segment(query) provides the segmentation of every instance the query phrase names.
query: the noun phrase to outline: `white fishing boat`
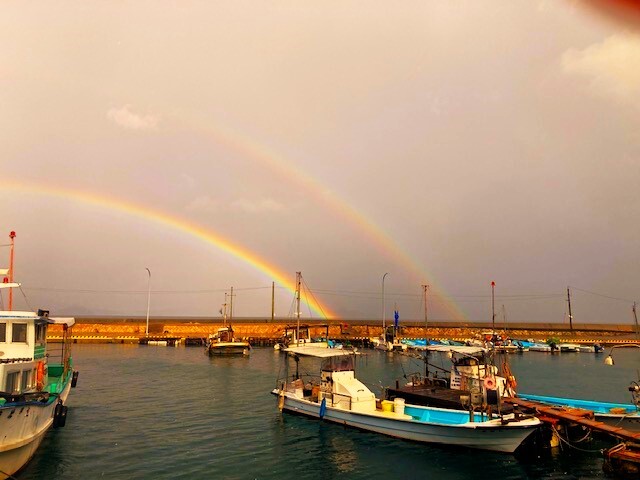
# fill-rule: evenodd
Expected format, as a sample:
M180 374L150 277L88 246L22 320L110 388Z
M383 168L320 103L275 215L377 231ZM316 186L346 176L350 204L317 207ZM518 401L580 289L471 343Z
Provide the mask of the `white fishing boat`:
M301 293L303 281L301 272L296 272L296 288L294 300L295 304L295 312L296 324L286 326L284 334L281 340L274 345L274 349L289 353L293 353L310 348L314 349L326 349L330 348L329 337L329 324L321 324L307 325L301 324ZM311 335L311 329L324 329L323 335L319 338L313 338ZM337 346L334 342L333 347Z
M283 335L278 342L274 345L274 349L285 351L292 351L292 349L311 347L318 348L329 348L328 336L329 332L329 324L313 324L315 325L304 324L300 325L286 325ZM319 337L314 337L311 335L312 331L322 329L324 333Z
M244 340L236 339L234 331L231 325L233 314L233 287L231 287L229 310L229 316L227 319L227 293L225 293L225 301L220 311L223 316L223 326L217 329L217 332L208 336L205 342L205 350L210 356L229 355L249 355L251 348L250 342Z
M251 346L249 342L247 341L236 339L231 325L219 328L215 334L209 335L205 347L206 351L210 356L225 355L250 355Z
M466 411L427 407L408 404L401 398L396 398L393 402L378 400L370 390L355 377L354 356L338 350L319 349L313 352L295 354L296 373L291 377L285 372L285 378L278 380L277 387L271 392L277 396L280 409L394 437L421 442L451 445L509 453L513 453L518 447L541 423L536 417L517 417L513 414L500 416ZM303 357L320 360L320 379L315 375L300 377L298 365Z
M560 343L558 346L559 351L563 353L572 353L579 352L580 350L580 345L571 343Z
M36 313L28 311L14 311L12 303L12 289L19 288L20 284L12 282L13 264L10 268L1 270L0 274L6 276L6 283L0 283L0 292L7 291L9 296L8 310L0 311L0 422L0 479L11 478L32 458L50 427L62 427L66 424L67 408L65 404L71 388L77 383L78 373L73 371L73 364L70 352L70 330L74 323L74 318L49 318L49 311L40 310ZM49 349L47 343L47 329L50 324L60 325L62 330L62 348Z

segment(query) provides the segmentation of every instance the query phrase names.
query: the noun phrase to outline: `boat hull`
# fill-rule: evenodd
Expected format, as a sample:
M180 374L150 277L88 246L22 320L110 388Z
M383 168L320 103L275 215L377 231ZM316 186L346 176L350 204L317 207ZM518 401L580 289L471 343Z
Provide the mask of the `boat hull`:
M512 426L503 426L494 422L490 425L485 425L481 423L471 424L473 426L451 425L441 425L416 421L407 415L399 415L392 412L382 412L374 414L357 412L326 406L322 419L332 422L368 431L379 433L393 437L425 443L431 443L478 449L507 453L513 453L517 448L539 425L539 421L532 421L530 425L520 427ZM280 395L275 389L272 393L281 396L282 408L291 412L315 418L320 418L321 404L301 399L287 393Z
M25 402L17 404L8 404L0 408L0 430L2 434L0 438L0 480L7 478L13 475L23 467L33 456L44 438L46 433L53 424L54 411L59 399L64 405L68 396L71 386L70 376L59 396L47 403L35 402Z
M250 351L250 344L247 342L229 342L227 343L221 343L209 345L207 349L209 355L212 356L237 355L249 355Z

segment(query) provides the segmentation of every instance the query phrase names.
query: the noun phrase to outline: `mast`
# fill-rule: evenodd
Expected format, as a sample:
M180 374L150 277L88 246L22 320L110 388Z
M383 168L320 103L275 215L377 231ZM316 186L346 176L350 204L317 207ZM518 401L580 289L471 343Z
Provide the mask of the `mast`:
M233 291L233 287L231 287L230 296L230 301L229 320L229 325L231 325L233 317L233 295L234 297Z
M382 335L385 340L386 340L385 309L385 279L388 274L389 273L384 273L383 277L382 278L382 332L383 330Z
M223 306L223 327L226 327L227 311L227 297L228 295L225 291L225 300Z
M425 383L428 377L428 344L429 346L428 337L428 323L427 300L427 293L430 285L422 285L423 290L424 304L424 309L425 331L425 359L424 357L425 365Z
M508 328L507 327L507 321L505 305L503 303L502 306L503 320L505 331L506 332Z
M14 239L16 235L15 231L11 231L9 235L10 239L10 252L9 277L9 283L13 283L14 279ZM10 311L12 310L13 296L13 289L9 287L8 298L8 310Z
M494 294L495 286L495 282L493 281L491 282L492 294L492 334L495 335L495 298Z
M299 347L300 335L300 300L301 278L301 272L296 272L296 311L297 325L296 342Z
M272 324L274 322L275 308L275 282L272 282L272 289L271 316L271 320Z
M640 327L638 323L638 321L636 309L636 302L634 302L633 305L632 310L634 317L635 321L636 335L638 339L639 341L640 339Z
M571 304L570 293L570 289L571 288L567 287L567 291L568 307L569 316L570 330L573 331L572 320Z

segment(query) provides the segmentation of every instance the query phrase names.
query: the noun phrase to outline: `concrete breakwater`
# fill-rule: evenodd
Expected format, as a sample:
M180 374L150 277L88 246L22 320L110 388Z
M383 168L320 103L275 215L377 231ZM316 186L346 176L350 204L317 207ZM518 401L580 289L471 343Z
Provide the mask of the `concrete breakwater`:
M496 333L520 339L532 338L537 340L556 339L561 342L613 344L639 342L633 325L622 325L590 324L574 325L572 330L565 324L512 324L507 330L496 327ZM77 318L72 331L72 340L77 343L137 343L141 338L145 338L146 323L145 319L133 318ZM453 339L458 340L476 338L491 330L491 323L431 322L426 333L424 323L416 322L405 322L402 326L402 336L408 338L420 338ZM222 325L220 319L156 319L151 320L149 324L149 336L163 338L202 339L217 331ZM311 326L311 335L315 337L324 336L328 324L329 338L344 341L358 341L379 336L382 332L381 321L340 321L334 320L321 322L316 320L303 320L300 322ZM259 345L269 345L281 338L287 325L295 325L295 321L288 319L278 319L274 321L262 319L234 319L233 327L236 337L250 340ZM49 330L49 338L54 342L62 336L61 327L51 326Z

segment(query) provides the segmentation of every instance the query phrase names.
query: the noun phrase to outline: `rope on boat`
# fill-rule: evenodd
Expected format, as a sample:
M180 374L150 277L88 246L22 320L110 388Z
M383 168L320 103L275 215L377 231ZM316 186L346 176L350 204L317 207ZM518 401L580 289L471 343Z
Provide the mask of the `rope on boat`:
M604 451L601 449L593 450L583 449L578 447L574 445L566 439L562 437L558 431L555 426L551 425L552 429L559 439L570 447L579 451L587 453L601 453ZM585 437L580 441L582 441L587 437Z

